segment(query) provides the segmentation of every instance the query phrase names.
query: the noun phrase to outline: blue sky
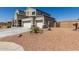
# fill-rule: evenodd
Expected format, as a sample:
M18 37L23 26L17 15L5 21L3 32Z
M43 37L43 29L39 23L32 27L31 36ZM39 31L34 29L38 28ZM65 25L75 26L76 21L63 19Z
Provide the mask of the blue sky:
M56 18L56 20L61 21L59 20L64 20L75 19L79 18L79 7L34 7L36 8L46 12L50 14L51 14L52 17ZM22 10L26 10L28 8L26 7L0 7L0 22L4 22L12 20L10 19L13 18L14 15L16 10L18 9Z

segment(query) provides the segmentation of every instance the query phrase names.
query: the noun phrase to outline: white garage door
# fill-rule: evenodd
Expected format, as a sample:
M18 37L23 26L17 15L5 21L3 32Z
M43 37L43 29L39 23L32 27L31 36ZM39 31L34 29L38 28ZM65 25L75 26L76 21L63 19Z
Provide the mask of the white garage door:
M31 28L32 25L31 22L25 22L24 25L24 27L29 28Z
M37 23L37 27L42 28L43 27L43 23Z
M43 20L36 20L37 26L37 27L42 28L43 28Z

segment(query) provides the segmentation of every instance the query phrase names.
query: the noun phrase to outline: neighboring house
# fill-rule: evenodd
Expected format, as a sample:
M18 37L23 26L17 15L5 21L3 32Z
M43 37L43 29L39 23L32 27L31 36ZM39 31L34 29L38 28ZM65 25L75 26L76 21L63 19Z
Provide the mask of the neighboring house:
M50 27L54 27L54 25L55 21L56 23L55 18L51 17L51 15L47 13L37 9L31 8L26 8L28 9L24 11L18 10L16 11L14 19L12 22L12 26L17 27L21 27L32 28L30 27L34 25L40 28L45 28L46 27L47 28L50 24Z

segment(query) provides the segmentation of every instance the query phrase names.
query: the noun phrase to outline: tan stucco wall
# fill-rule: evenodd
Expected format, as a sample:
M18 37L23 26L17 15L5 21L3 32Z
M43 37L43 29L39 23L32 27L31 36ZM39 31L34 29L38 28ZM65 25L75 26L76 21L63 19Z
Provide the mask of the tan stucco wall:
M58 22L60 23L59 27L68 28L74 28L73 24L78 23L78 28L79 26L79 21L68 21L70 22L66 21L68 22Z
M45 17L44 22L48 27L48 23L50 20L50 26L53 27L55 26L55 23L53 18L45 16L44 19Z
M7 28L7 25L0 25L0 29Z

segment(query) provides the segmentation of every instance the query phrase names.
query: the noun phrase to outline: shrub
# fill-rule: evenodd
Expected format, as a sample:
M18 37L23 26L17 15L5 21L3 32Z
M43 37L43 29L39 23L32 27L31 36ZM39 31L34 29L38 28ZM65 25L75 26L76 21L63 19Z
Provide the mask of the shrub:
M11 28L12 27L8 25L7 28Z
M32 32L37 33L39 32L39 28L38 27L34 27L32 30Z
M38 27L32 27L31 30L31 32L35 33L39 33L43 31Z

